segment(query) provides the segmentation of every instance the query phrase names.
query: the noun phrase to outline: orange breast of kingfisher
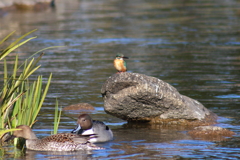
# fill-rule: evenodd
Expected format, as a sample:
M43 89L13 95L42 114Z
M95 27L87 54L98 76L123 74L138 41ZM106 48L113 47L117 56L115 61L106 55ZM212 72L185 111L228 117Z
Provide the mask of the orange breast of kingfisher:
M124 65L124 61L123 60L115 59L114 62L114 66L118 71L122 72L126 72L127 69L126 68Z

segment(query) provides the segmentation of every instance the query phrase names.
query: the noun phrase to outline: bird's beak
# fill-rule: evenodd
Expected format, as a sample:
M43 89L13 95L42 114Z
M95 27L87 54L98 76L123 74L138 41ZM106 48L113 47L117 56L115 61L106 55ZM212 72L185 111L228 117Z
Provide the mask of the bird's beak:
M9 136L4 142L7 142L17 137L13 135Z
M72 133L79 133L77 132L81 129L81 125L80 127L79 123L75 129L70 132Z
M130 58L123 56L125 57L121 57L124 59L128 59Z

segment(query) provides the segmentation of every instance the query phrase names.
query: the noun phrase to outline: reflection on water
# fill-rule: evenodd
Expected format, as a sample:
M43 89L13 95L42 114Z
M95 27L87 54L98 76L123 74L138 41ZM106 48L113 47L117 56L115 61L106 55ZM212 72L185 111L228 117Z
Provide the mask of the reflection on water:
M103 151L94 151L90 154L78 152L60 153L66 159L155 159L162 157L176 159L181 158L239 158L239 137L240 125L239 111L239 93L240 79L239 75L240 65L239 47L240 42L239 33L240 13L239 9L240 4L237 0L227 1L205 0L207 1L164 0L160 2L155 0L142 1L104 0L93 1L77 0L68 1L58 0L56 10L48 10L41 12L18 12L10 13L1 19L0 38L17 29L16 37L33 29L39 29L34 35L39 37L17 50L23 59L41 49L51 46L65 46L65 47L48 50L40 63L42 67L37 72L47 78L52 71L53 75L51 87L34 129L40 138L49 135L52 129L55 101L58 97L60 106L64 107L72 104L83 103L89 103L95 107L92 118L106 122L112 129L116 138L111 142L99 144L107 149ZM104 112L102 99L100 92L101 87L107 78L116 72L113 66L112 61L117 53L122 53L129 57L128 66L129 72L136 72L159 78L171 84L178 89L181 94L186 95L199 101L221 117L218 126L228 128L238 134L234 137L225 142L209 142L201 140L194 140L186 133L190 128L154 126L129 126L123 121ZM78 114L64 111L61 121L59 132L67 132L72 130L75 126ZM34 152L29 151L25 158L45 159L49 158L58 159L59 155L54 153ZM2 82L2 73L0 69L1 80ZM8 59L14 59L11 55Z
M24 158L31 160L34 159L45 159L62 160L75 159L84 160L91 156L94 152L95 151L79 151L57 152L49 152L45 151L40 153L42 154L39 154L39 151L26 150L26 156Z

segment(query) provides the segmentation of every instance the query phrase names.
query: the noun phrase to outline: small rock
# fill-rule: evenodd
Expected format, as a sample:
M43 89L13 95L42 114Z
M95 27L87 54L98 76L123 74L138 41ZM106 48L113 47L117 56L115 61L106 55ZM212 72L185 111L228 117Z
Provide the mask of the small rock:
M38 11L42 11L50 8L50 6L51 0L34 1L30 0L28 1L24 0L26 1L16 1L15 0L14 5L17 10L21 10L25 11L29 10Z
M226 140L226 137L231 137L236 134L235 133L227 129L215 126L198 126L200 127L195 127L194 130L188 132L188 134L194 138L194 139L198 139L214 141L219 141Z
M0 4L0 8L3 9L5 9L9 11L12 10L25 10L23 11L29 10L38 11L45 10L51 7L54 7L54 0L1 0Z
M95 108L91 105L87 103L77 103L79 104L74 104L63 108L63 110L66 110L64 111L69 110L95 110Z
M196 125L208 125L212 124L216 122L217 115L210 111L206 108L199 102L186 96L180 94L174 87L167 83L159 79L141 74L124 72L125 73L115 74L108 78L104 85L102 86L101 93L103 97L104 101L104 110L108 113L124 120L131 121L147 121L152 123L186 125L190 125L196 123Z

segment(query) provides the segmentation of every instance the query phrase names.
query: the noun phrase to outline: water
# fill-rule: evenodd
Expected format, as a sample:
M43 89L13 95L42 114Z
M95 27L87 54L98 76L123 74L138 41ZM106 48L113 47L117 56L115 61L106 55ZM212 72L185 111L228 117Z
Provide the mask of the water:
M240 40L239 36L240 16L240 3L236 0L227 1L219 0L208 0L202 1L192 0L188 1L164 0L160 2L155 0L139 1L108 0L68 1L58 0L56 9L39 12L17 12L11 13L1 18L0 35L2 37L16 29L16 37L36 28L39 30L31 35L39 37L17 50L22 59L43 48L53 46L64 46L66 47L47 50L40 63L42 67L38 70L37 74L42 74L45 79L53 72L53 78L49 92L34 129L38 137L48 136L52 130L55 100L58 99L60 106L64 107L69 105L83 102L92 104L96 109L92 114L92 118L103 121L111 127L115 137L113 141L101 144L107 150L88 152L90 153L74 152L60 153L27 151L26 157L21 155L20 159L111 159L182 159L186 158L193 159L240 159L239 135L240 129L239 107L240 65ZM193 139L186 133L189 129L185 127L166 127L158 125L147 125L135 126L129 125L124 121L105 113L103 107L103 102L100 91L102 85L108 77L115 73L112 62L118 52L130 57L127 61L129 72L140 73L159 78L177 88L180 93L195 99L199 101L210 110L219 115L218 126L227 128L237 133L234 137L222 142L217 141L213 142ZM59 132L67 132L75 127L75 120L79 113L63 112ZM13 157L14 149L7 145L6 158ZM8 58L13 59L14 56Z

